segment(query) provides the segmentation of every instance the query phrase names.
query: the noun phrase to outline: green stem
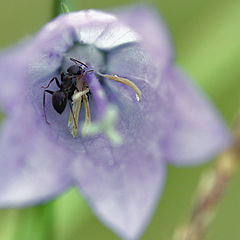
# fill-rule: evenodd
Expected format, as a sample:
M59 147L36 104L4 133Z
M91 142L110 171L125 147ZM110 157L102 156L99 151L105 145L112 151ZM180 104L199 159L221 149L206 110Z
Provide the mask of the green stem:
M61 14L65 13L70 12L69 7L70 4L69 3L67 0L54 0L54 6L53 13L53 17L55 17ZM72 0L71 2L73 2Z
M195 199L193 208L190 215L189 220L185 224L180 226L175 232L173 240L201 240L209 228L214 219L216 208L227 189L231 180L240 164L239 160L240 152L240 117L239 115L238 120L233 132L235 137L231 146L227 149L218 157L215 166L209 171L202 175Z
M47 203L49 204L42 205L35 207L27 209L23 209L19 210L18 222L17 222L15 234L13 239L20 240L18 239L30 240L34 239L35 240L49 240L54 239L54 223L53 218L54 220L53 207L53 203Z

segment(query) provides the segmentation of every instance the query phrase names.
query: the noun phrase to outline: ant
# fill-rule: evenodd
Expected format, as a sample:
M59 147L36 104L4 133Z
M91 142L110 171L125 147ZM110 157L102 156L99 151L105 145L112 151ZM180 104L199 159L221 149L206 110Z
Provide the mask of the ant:
M60 114L65 110L68 101L73 118L75 126L77 126L77 124L73 113L72 106L72 97L75 91L79 91L79 90L76 85L76 79L80 79L84 77L85 75L94 70L90 70L86 71L83 67L83 66L87 68L89 67L85 64L75 59L71 58L69 59L75 63L75 64L70 66L67 70L67 73L61 72L61 84L59 81L57 77L55 76L51 79L46 87L43 86L41 87L45 89L43 93L43 107L45 120L48 125L49 123L47 119L45 107L45 97L46 93L48 93L52 95L52 103L54 110ZM60 90L54 91L46 90L55 79L56 84L59 89Z

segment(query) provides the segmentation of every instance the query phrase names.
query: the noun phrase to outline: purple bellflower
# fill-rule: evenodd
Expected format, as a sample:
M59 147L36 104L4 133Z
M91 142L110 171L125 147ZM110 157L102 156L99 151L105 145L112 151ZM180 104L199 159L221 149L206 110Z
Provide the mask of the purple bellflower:
M91 10L70 13L59 16L46 25L33 39L29 39L15 47L0 54L0 74L1 78L0 105L5 117L1 125L0 146L1 157L0 180L0 206L4 208L36 205L59 195L70 187L77 187L87 200L97 216L124 239L137 239L144 230L155 208L165 182L167 163L182 165L201 163L216 154L227 145L230 137L228 131L215 109L201 92L189 81L187 76L174 65L174 54L171 40L164 24L155 11L145 6L138 6L127 10L117 11L112 15L101 11ZM50 80L56 75L61 85L61 72L67 76L67 70L72 65L81 66L85 71L92 70L80 77L72 78L72 83L76 90L70 94L66 108L60 116L52 106L52 93L60 89L55 80L46 88ZM45 89L53 92L46 92L45 111L49 124L44 120L43 95ZM84 66L70 58L80 61L89 67Z

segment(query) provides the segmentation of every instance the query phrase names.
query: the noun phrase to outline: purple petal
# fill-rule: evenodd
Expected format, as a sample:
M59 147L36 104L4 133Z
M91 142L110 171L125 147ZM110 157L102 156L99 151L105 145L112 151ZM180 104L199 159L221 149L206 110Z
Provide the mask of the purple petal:
M138 145L133 144L130 146L117 149L102 148L102 152L97 148L88 148L92 152L86 156L87 162L80 159L76 162L75 169L76 177L79 181L78 185L81 193L83 192L95 212L99 217L104 222L125 238L130 239L136 239L144 230L155 208L165 181L165 169L161 159L159 148L155 143L143 147Z
M117 48L108 53L107 58L108 63L107 68L108 73L112 74L116 74L122 77L137 81L139 80L143 80L154 86L154 84L159 84L161 78L160 69L156 67L151 57L142 46L138 43L130 43L132 44L127 44Z
M34 205L40 202L48 200L66 190L71 184L71 177L68 170L72 158L70 153L66 151L53 140L44 130L41 121L37 120L35 115L31 108L26 104L18 104L13 114L10 115L3 124L0 139L0 147L1 157L0 162L1 166L0 171L0 207Z
M179 69L172 69L168 74L162 86L166 96L165 103L169 108L168 118L172 127L166 131L166 135L163 139L161 144L163 145L164 157L170 162L178 165L191 164L202 162L212 157L225 148L229 143L230 139L229 132L223 122L216 110L206 98L202 92L194 86L186 76Z
M31 53L29 45L30 41L24 41L11 48L6 50L0 54L0 69L1 77L0 75L1 80L0 95L0 105L5 112L11 112L15 108L16 104L24 95L24 88L23 81L26 76L26 64L28 59L27 56Z
M142 81L138 83L143 92L143 97L139 103L130 101L121 95L117 96L112 87L115 83L110 85L111 92L114 96L112 101L118 102L118 107L122 106L120 114L121 118L117 129L124 138L124 143L122 146L113 148L105 139L99 138L94 141L84 144L86 151L85 156L77 157L74 167L75 177L80 190L84 194L97 215L109 226L119 233L123 238L134 239L138 237L144 230L155 207L158 200L165 181L165 164L161 156L161 150L157 144L162 130L156 131L156 124L161 121L161 113L154 111L159 103L158 95L154 93L151 87ZM122 87L118 86L116 90L119 93Z
M3 207L33 205L46 200L62 192L70 186L71 178L68 171L68 167L71 161L71 154L67 152L61 147L47 134L39 117L32 108L31 104L32 100L28 96L30 90L26 87L25 80L27 76L27 66L29 59L28 57L32 51L32 42L28 41L20 44L13 48L2 53L0 59L1 84L0 93L0 103L5 115L5 121L1 124L0 147L1 157L0 161L1 165L0 172L0 206Z
M39 47L34 51L31 63L31 75L34 82L44 77L47 77L57 71L62 63L64 55L77 43L85 45L88 44L105 51L112 49L125 43L136 42L138 38L137 35L126 26L121 23L112 15L99 11L91 10L87 10L69 14L65 14L58 17L53 20L44 27L37 36L33 44ZM84 59L80 60L84 62ZM95 65L92 62L91 65Z
M166 67L172 64L174 53L171 38L166 26L162 19L160 17L158 12L150 6L142 4L138 4L131 7L119 9L115 12L120 19L140 35L142 41L141 42L146 50L151 56L153 60L155 66L159 71L160 78L162 73ZM159 80L151 79L151 75L150 77L152 86L156 86Z

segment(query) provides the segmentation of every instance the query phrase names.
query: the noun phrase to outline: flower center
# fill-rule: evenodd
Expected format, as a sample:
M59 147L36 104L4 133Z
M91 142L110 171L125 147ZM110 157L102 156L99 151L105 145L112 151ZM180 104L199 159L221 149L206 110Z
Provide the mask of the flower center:
M132 81L127 78L128 74L125 75L113 70L108 70L109 64L108 55L111 51L97 49L94 45L75 44L64 56L60 70L61 74L61 80L56 76L51 79L44 91L44 94L48 93L52 95L52 104L55 110L61 114L64 110L66 105L69 105L70 109L68 120L68 126L74 139L78 136L95 136L102 133L107 136L111 143L116 144L121 143L121 136L115 128L116 122L118 119L118 99L121 95L126 97L126 93L132 95L131 90L135 90L137 102L141 97L141 91ZM54 80L58 88L56 92L46 89ZM45 108L45 95L43 100L45 118L46 117ZM113 89L117 86L117 92Z
M98 79L97 76L103 78L117 82L127 86L133 89L136 93L136 98L138 102L141 97L141 92L139 88L135 84L129 80L115 75L104 74L99 72L95 72L94 70L89 70L76 77L76 88L71 98L72 102L72 108L69 115L68 126L70 127L72 136L75 138L77 137L78 129L79 116L82 103L83 103L85 114L85 119L84 124L82 128L82 132L81 132L83 136L90 134L94 132L96 134L100 129L96 132L96 128L93 132L93 127L91 123L91 113L88 98L88 94L91 92L93 96L98 103L102 105L101 107L106 108L106 99L104 91L103 91ZM100 121L104 119L103 123L107 120L109 125L103 124L105 125L104 129L110 136L111 134L109 130L110 128L113 132L113 128L106 117L110 112L105 110L105 111L100 118ZM95 128L97 126L95 122ZM92 86L92 88L88 86Z

